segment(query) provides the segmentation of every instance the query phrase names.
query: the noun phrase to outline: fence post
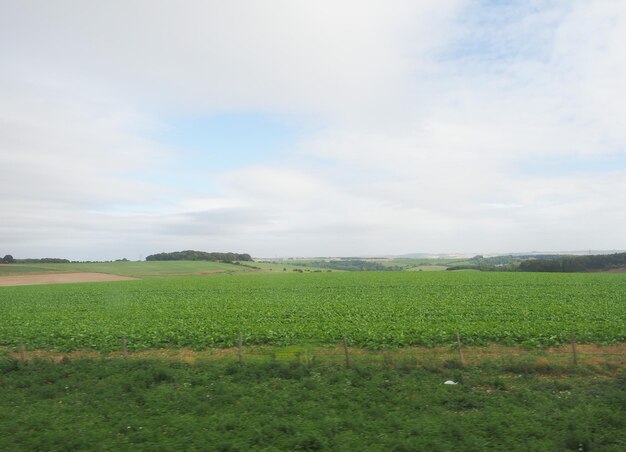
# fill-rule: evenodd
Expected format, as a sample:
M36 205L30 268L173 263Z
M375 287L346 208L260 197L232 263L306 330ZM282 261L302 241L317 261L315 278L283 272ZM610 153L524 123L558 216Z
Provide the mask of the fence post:
M348 345L348 340L347 336L343 336L343 340L342 340L345 357L345 367L349 369L351 365L349 352Z
M464 357L462 351L462 344L461 342L459 333L457 331L456 335L457 341L457 349L459 361L461 367L465 367L465 362Z
M240 331L238 338L238 361L241 366L243 363L243 337L241 332Z
M127 342L125 337L124 335L121 339L121 344L122 354L125 359L128 357Z
M23 340L20 340L19 347L19 351L20 361L21 363L25 363L26 362L26 358L25 347Z
M576 338L574 332L571 337L572 358L572 362L574 366L577 366L578 362L577 357L576 342Z

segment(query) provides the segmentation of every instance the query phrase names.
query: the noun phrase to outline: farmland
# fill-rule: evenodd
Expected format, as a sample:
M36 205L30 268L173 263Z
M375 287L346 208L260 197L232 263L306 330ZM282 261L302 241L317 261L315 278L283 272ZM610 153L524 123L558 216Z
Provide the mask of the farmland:
M264 344L280 346L301 344L336 345L345 334L355 346L373 349L423 345L428 346L452 344L458 332L468 345L493 343L539 347L567 343L574 333L579 342L608 344L626 341L626 276L602 274L536 274L456 272L286 273L233 274L170 278L151 278L133 281L14 287L0 287L0 310L4 313L0 329L0 345L16 347L22 340L28 348L66 351L88 349L106 352L118 349L121 336L127 339L129 348L138 350L165 347L201 349L234 346L240 332L246 345Z
M247 262L242 264L202 261L156 261L126 262L116 261L118 262L70 263L20 264L0 264L0 277L5 276L27 274L39 274L81 272L93 272L143 278L170 276L199 275L226 273L240 273L263 272L302 269L303 266L286 263L275 264L263 262Z
M141 263L75 264L71 271L113 271L125 265L126 274L141 278L129 281L0 287L0 450L92 450L94 443L111 450L207 449L212 450L274 449L279 450L623 450L626 440L623 344L626 339L626 274L556 274L452 272L298 272L243 268L205 275L221 263ZM568 342L575 333L582 359L574 366L570 354L545 348ZM340 342L345 334L350 340L351 365L344 363ZM456 332L463 338L466 362L456 359ZM243 357L235 346L241 333ZM615 345L599 348L582 342ZM31 267L20 273L36 273Z

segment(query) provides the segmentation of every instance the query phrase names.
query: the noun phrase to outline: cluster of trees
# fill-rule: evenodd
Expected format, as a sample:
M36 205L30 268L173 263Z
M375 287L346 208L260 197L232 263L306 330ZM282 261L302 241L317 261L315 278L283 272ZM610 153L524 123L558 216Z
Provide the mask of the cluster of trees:
M189 250L182 251L179 251L167 253L159 253L145 257L147 261L165 261L180 260L203 261L213 261L230 263L238 261L253 261L252 257L248 254L242 254L229 252L225 253L215 252L208 252Z
M16 259L11 255L6 254L0 261L0 263L24 263L29 264L52 263L70 263L69 259L53 258L40 258L34 259L30 258L24 259Z
M538 272L575 272L598 271L607 270L626 267L626 253L614 253L616 254L602 255L574 256L563 256L553 259L532 259L521 262L519 266L519 271Z
M32 259L28 258L30 259L18 259L14 261L17 263L27 263L31 264L46 263L70 263L70 260L66 259L58 258L48 258Z

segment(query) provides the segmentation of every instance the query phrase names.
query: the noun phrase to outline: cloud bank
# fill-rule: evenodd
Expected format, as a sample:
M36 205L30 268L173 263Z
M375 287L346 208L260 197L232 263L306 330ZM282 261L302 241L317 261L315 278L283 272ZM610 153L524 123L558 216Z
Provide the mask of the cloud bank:
M626 218L626 51L626 5L619 1L472 2L471 1L247 2L16 2L0 7L0 212L0 251L20 257L51 255L81 259L139 258L155 252L187 248L249 252L257 256L355 255L418 252L486 252L626 248L621 226ZM269 119L292 131L274 152L261 143L242 154L201 139L189 150L189 140L179 143L163 138L183 121L209 121L227 114L245 136L250 114ZM211 163L229 160L228 166Z

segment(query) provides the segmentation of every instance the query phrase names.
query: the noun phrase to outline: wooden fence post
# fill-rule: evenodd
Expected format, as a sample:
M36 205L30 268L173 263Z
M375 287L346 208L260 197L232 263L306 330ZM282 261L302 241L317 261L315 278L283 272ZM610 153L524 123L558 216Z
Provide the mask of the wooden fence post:
M572 362L574 366L577 366L578 362L577 357L576 343L576 339L575 334L572 334L571 340L572 356Z
M243 337L241 332L239 333L238 342L238 361L241 366L243 363Z
M464 357L462 351L462 344L461 342L459 333L457 331L456 335L457 341L457 349L459 361L461 367L465 367L465 362Z
M25 347L23 340L20 340L19 347L19 351L20 361L21 363L25 363L26 362L26 358Z
M124 335L121 339L121 344L122 354L125 359L128 357L127 342L125 337Z
M345 357L345 367L349 369L351 365L349 352L348 345L348 340L347 336L343 336L343 340L342 340Z

